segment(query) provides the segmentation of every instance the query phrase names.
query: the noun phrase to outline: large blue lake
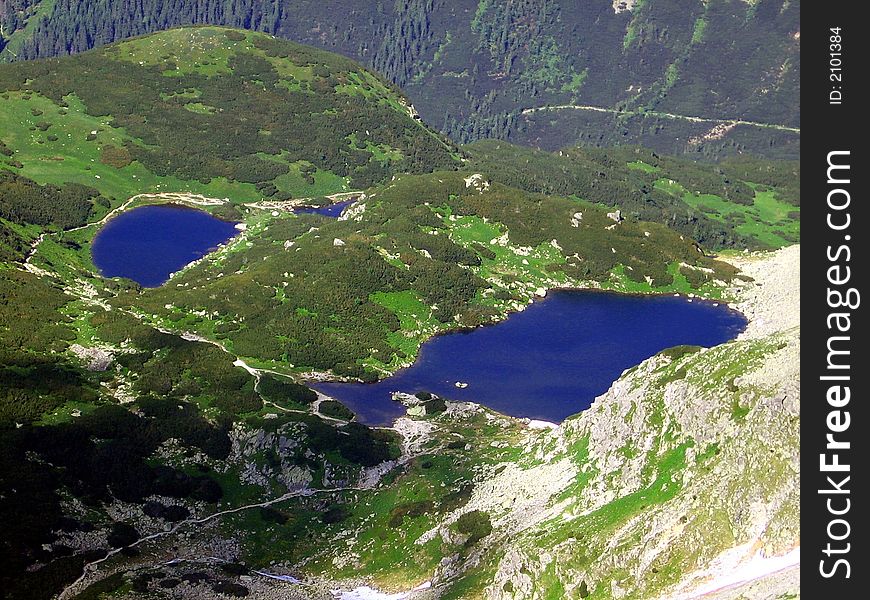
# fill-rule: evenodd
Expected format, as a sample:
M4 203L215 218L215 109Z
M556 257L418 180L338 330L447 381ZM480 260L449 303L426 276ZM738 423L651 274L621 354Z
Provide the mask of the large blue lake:
M746 327L745 317L725 305L673 296L637 296L589 291L556 291L499 324L435 337L423 345L415 364L376 384L320 383L313 387L345 403L363 423L384 426L405 413L404 407L391 399L392 392L433 392L448 399L474 401L513 416L557 422L589 407L594 398L607 390L623 371L666 348L683 344L710 347L735 338ZM457 381L468 386L457 389Z
M144 206L123 212L106 223L95 237L92 246L92 260L104 277L125 277L133 280L145 287L156 287L165 282L172 273L212 251L220 244L227 241L239 232L233 223L220 220L203 211L176 205L166 204Z

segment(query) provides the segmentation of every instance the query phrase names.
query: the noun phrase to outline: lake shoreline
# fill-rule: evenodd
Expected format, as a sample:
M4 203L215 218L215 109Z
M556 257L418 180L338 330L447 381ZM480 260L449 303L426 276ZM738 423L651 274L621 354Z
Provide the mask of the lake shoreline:
M174 203L163 203L137 207L110 218L94 237L90 245L91 258L100 275L106 279L127 278L146 288L159 287L169 280L172 274L187 265L201 259L240 234L237 222L218 219L209 212Z
M111 210L98 221L86 225L76 229L96 228L89 241L91 263L97 274L105 279L123 277L135 281L144 288L160 287L170 282L174 276L201 262L220 249L232 244L248 230L249 220L239 213L238 218L230 214L207 209L229 206L235 209L244 208L270 213L276 218L282 211L298 214L320 214L329 218L338 217L349 206L358 199L359 193L355 192L336 194L335 197L323 197L333 202L321 205L310 204L311 198L304 198L261 206L256 203L234 204L227 198L220 199L181 193L152 193L133 196L116 208ZM178 265L159 283L144 284L133 277L115 274L106 274L105 269L96 263L100 261L95 259L95 250L101 235L121 218L148 207L156 207L182 211L197 211L220 222L233 225L236 232L216 245L207 247L199 257L182 265Z
M799 304L797 310L782 312L778 303L772 302L766 291L758 282L767 282L778 277L783 273L792 273L798 270L793 266L800 263L800 244L795 244L780 249L767 251L758 251L745 255L741 254L721 259L740 269L740 273L751 276L752 280L741 286L732 300L728 302L718 301L744 317L746 321L743 331L735 338L723 344L746 339L754 339L774 331L786 330L798 326L800 321ZM535 422L540 420L512 416L477 402L468 402L470 404L503 417L521 422L527 421L526 425L531 428L535 428ZM582 288L560 287L553 290L580 291ZM626 295L672 295L660 294L631 293ZM556 428L562 427L562 423L555 423ZM608 291L597 289L591 289L587 291ZM715 302L705 298L701 300Z
M690 293L653 291L645 292L607 289L594 285L598 282L587 282L586 285L571 286L569 285L546 288L545 295L532 297L529 301L515 309L510 309L500 313L490 322L473 325L458 325L433 333L422 342L421 346L441 336L464 333L472 333L480 329L497 325L502 323L513 315L522 313L529 307L543 302L552 297L552 293L573 292L611 294L622 296L643 298L654 297L675 297L684 298L691 302L707 303L717 306L724 306L730 311L746 317L736 306L737 300L716 299ZM384 376L374 381L365 381L361 379L336 376L328 371L309 371L302 374L301 383L344 383L351 382L369 385L378 383L412 366L418 358L419 354L412 361L401 365L393 371L380 369Z
M414 362L375 382L353 382L305 378L314 389L348 406L365 425L386 426L405 412L401 405L389 399L392 392L414 393L426 391L448 400L477 403L513 417L557 423L583 409L625 370L668 348L683 345L710 347L738 337L748 323L744 315L726 303L707 299L675 298L673 294L626 294L609 290L561 288L526 305L534 307L535 313L524 318L525 310L513 311L497 322L439 332L427 339ZM542 396L551 399L546 403L537 402Z

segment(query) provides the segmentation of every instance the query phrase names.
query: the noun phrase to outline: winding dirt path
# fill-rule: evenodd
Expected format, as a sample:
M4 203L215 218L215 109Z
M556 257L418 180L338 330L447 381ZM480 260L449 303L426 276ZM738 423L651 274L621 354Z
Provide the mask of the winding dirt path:
M259 387L263 374L268 374L289 380L288 375L272 370L252 367L245 361L232 353L224 346L218 342L204 337L195 333L173 331L162 327L151 325L160 332L178 336L184 340L210 344L218 348L229 355L234 359L233 365L243 369L255 378L254 391L259 393ZM316 392L318 396L317 400L312 404L312 410L308 411L283 407L260 396L264 404L286 413L307 414L313 414L327 421L343 425L350 421L328 416L320 412L320 404L325 400L333 400L335 399L320 392ZM141 316L134 313L128 313L140 320Z
M683 120L696 123L723 124L728 125L742 125L786 131L800 134L800 128L791 127L783 125L737 119L719 118L708 118L655 111L622 110L589 105L579 105L568 104L564 105L558 105L538 107L524 109L520 114L527 115L542 112L550 112L562 110L578 110L630 116L646 115L676 120Z
M171 529L144 536L132 543L128 547L136 547L153 540L172 535L188 525L200 525L227 515L257 508L263 508L297 497L307 497L321 493L332 493L346 491L364 491L371 488L363 486L346 486L342 487L318 489L306 488L290 491L276 498L258 503L245 505L217 512L201 518L189 518L174 525ZM63 589L57 596L58 600L64 600L78 589L92 573L96 573L98 566L120 553L122 548L110 550L105 557L90 562L84 565L82 575L75 581Z
M308 203L315 199L315 197L306 197L287 200L262 200L257 202L241 204L243 206L263 210L293 210L297 208L308 206ZM324 196L323 197L330 199L333 203L348 199L359 197L364 195L364 191L347 191Z

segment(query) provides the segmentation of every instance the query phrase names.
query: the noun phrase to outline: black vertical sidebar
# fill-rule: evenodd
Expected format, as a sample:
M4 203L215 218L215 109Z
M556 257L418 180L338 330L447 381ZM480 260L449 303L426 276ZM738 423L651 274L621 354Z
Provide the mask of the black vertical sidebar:
M870 412L866 409L868 371L866 313L861 292L865 290L870 261L866 242L870 229L867 213L867 182L870 177L866 116L870 110L870 87L867 83L868 33L852 2L805 2L802 9L801 56L802 149L801 154L801 286L802 290L801 423L801 594L808 598L865 599L870 593L870 566L867 549L870 542L865 515L870 508Z

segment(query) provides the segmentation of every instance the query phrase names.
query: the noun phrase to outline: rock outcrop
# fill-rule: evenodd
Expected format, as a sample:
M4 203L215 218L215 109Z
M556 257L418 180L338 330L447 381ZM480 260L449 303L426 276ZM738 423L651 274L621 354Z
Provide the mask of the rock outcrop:
M799 350L799 246L793 246L771 254L740 259L739 267L754 280L739 291L739 307L751 321L739 339L710 349L683 347L666 351L629 370L588 410L550 431L544 430L524 450L523 457L478 486L472 504L493 511L495 530L491 537L490 573L485 596L496 600L544 598L547 590L561 589L564 598L707 598L738 589L753 590L752 599L799 591L795 574L799 568ZM523 482L532 481L541 494L530 496ZM461 578L462 566L452 566L450 576ZM483 555L474 560L478 566L488 564ZM511 503L515 495L527 500Z

